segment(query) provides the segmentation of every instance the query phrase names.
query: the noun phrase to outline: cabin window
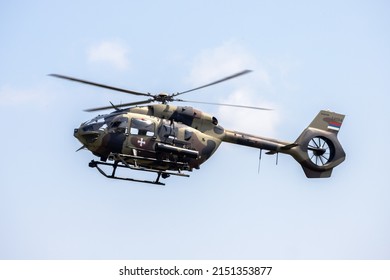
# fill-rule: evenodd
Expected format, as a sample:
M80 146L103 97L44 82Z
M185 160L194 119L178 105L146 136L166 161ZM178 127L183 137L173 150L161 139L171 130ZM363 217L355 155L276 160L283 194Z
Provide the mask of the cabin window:
M192 136L193 132L192 134L192 131L186 129L184 135L184 139L187 141L189 141Z
M155 133L155 123L149 120L139 119L133 118L131 122L130 130L130 134L135 135L140 135L152 137Z

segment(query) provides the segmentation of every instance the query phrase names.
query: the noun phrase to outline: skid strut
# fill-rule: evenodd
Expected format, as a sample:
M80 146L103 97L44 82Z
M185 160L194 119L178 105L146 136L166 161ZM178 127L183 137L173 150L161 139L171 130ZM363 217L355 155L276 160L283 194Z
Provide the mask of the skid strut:
M181 170L175 171L168 171L149 168L141 167L136 164L132 165L128 164L123 157L119 154L112 154L110 158L114 160L114 163L110 163L106 162L92 160L89 164L89 167L97 169L101 174L107 178L114 179L124 180L129 181L159 185L165 185L165 183L160 182L160 178L166 179L171 175L185 177L189 177L189 175L181 172ZM116 176L116 171L118 167L123 168L127 168L132 170L148 172L157 173L157 177L155 181L130 178ZM112 167L112 173L108 174L99 166L101 165L108 166Z

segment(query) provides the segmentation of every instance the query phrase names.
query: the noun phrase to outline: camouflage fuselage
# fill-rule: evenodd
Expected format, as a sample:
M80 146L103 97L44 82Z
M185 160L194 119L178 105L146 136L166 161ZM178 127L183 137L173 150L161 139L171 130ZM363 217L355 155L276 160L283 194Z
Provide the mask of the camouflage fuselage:
M114 112L110 114L99 116L88 122L83 123L75 132L75 137L91 152L105 161L111 153L116 153L138 157L136 164L163 170L174 169L179 169L175 162L188 164L185 169L190 170L197 168L209 158L217 150L224 136L224 129L218 125L217 120L210 115L190 107L179 107L160 104L141 107L136 107L121 111ZM128 159L129 163L134 164L134 159Z

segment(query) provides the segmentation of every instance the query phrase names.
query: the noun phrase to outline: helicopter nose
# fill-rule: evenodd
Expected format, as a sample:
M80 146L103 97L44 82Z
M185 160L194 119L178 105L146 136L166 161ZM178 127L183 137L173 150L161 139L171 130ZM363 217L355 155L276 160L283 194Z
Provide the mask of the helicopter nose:
M90 130L86 129L82 126L79 127L81 128L75 128L74 131L74 137L78 139L82 144L86 145L94 143L97 140L101 133L98 131Z
M73 136L79 140L81 140L80 137L82 133L82 131L81 127L79 128L75 128L74 131Z
M80 134L80 130L81 132L80 128L75 128L74 131L73 136L77 139L82 143L84 144L84 140L83 142Z

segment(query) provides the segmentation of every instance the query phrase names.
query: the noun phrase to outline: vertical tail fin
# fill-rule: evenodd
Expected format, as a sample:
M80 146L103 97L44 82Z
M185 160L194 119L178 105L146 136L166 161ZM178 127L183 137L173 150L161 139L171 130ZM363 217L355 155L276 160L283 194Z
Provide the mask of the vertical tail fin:
M335 167L345 160L346 155L337 137L345 116L344 115L328 111L322 110L318 114L310 124L297 139L295 143L297 145L291 149L290 153L301 165L305 173L308 178L321 178L330 177L333 169Z
M318 113L318 114L313 120L311 123L308 127L309 128L313 128L329 132L333 132L337 135L338 131L339 131L343 122L345 115L340 114L328 111L323 110Z

